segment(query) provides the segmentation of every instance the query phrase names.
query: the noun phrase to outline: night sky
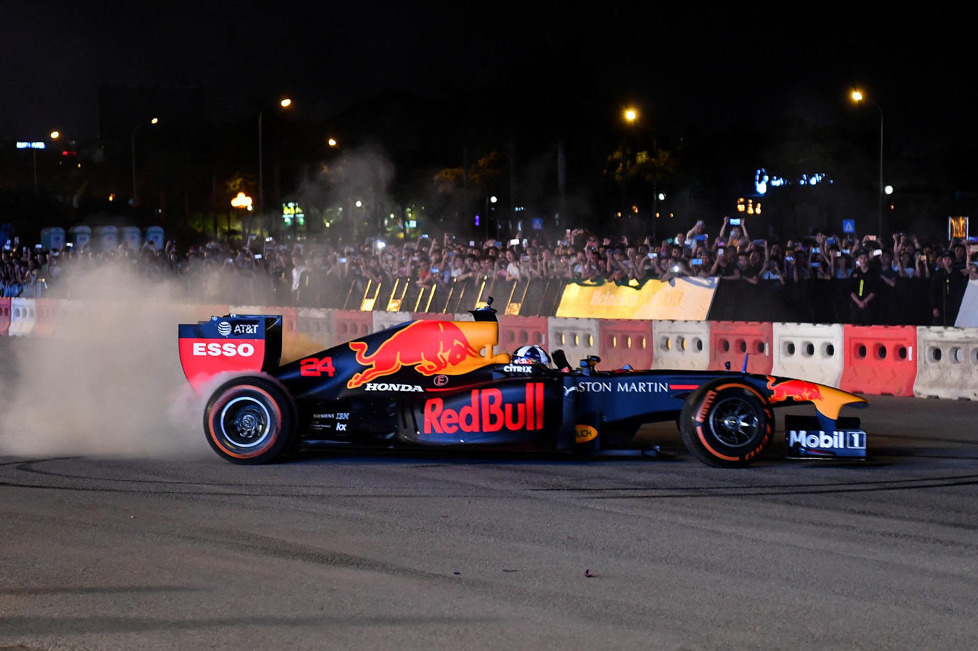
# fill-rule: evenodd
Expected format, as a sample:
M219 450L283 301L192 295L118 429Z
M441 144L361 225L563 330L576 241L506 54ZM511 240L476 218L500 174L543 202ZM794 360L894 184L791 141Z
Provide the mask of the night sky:
M311 114L328 114L346 108L353 100L396 89L449 93L452 89L503 88L514 66L539 66L539 77L549 77L561 60L553 53L574 53L559 76L566 80L582 79L578 93L620 96L622 104L638 100L652 116L706 129L734 125L762 126L792 113L813 121L846 119L848 90L857 83L883 109L888 138L917 137L952 140L975 137L972 115L977 99L969 18L963 8L931 17L887 7L885 16L849 16L787 4L768 11L700 6L689 3L605 2L584 6L563 2L486 3L336 2L186 2L146 3L5 1L0 26L0 140L41 139L55 126L76 141L96 136L98 85L200 86L209 108L217 117L253 110L248 101L287 92Z

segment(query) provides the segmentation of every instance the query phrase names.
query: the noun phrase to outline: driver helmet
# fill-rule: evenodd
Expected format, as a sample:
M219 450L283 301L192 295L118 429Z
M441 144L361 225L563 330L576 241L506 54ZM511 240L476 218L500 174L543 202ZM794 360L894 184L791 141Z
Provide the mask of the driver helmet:
M549 357L542 347L535 345L527 345L519 348L513 356L512 363L517 364L540 364L545 366L549 366Z

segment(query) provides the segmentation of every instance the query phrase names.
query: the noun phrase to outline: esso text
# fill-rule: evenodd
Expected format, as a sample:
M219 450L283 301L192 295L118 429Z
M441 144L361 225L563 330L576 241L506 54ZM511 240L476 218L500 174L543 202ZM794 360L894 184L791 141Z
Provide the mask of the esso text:
M236 343L232 342L218 343L206 343L201 342L193 344L192 353L195 356L210 356L215 357L219 356L230 357L249 357L255 354L255 349L254 345L246 342Z

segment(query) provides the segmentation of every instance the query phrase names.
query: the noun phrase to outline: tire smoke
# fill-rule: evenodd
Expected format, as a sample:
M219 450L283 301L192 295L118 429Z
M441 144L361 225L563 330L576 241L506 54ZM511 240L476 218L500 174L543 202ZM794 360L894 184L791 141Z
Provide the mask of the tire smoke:
M195 394L184 377L178 355L177 325L209 318L199 306L180 300L184 292L173 282L141 278L125 265L109 262L71 271L65 278L60 294L71 297L58 302L57 326L53 337L2 338L7 368L0 383L0 404L4 405L0 431L0 454L25 456L84 455L115 457L183 458L211 454L201 430L205 398Z

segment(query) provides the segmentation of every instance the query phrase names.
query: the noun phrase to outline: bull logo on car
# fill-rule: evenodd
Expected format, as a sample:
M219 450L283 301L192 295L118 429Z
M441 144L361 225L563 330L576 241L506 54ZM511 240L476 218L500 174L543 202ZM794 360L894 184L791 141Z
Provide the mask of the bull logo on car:
M370 353L368 343L363 341L351 341L348 345L355 353L355 360L366 369L354 374L347 384L350 389L359 387L378 378L394 374L406 367L411 367L424 376L461 374L489 364L509 362L509 354L492 355L492 347L497 343L498 333L495 323L480 322L460 323L441 321L416 321L395 332ZM481 350L488 347L489 355L483 357Z
M789 380L778 382L773 378L770 377L766 387L773 392L769 400L773 403L777 403L791 400L797 402L822 400L823 398L821 389L819 385L813 383L800 380Z

